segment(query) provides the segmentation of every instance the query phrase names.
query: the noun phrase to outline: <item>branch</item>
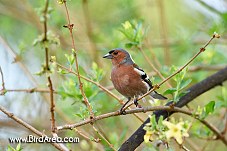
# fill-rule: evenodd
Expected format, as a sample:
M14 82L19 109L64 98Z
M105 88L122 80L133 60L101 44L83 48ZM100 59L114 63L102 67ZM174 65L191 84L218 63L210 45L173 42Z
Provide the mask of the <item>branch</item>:
M88 124L96 121L111 117L118 116L124 116L119 112L121 111L113 111L115 112L111 112L97 116L93 119L90 119L90 118L74 124L69 124L61 126L58 126L57 128L58 130L69 129L73 129L73 128ZM179 108L171 108L168 106L153 106L155 107L150 107L138 108L125 111L124 115L125 114L129 114L138 113L145 112L143 113L150 111L162 110L173 111L177 112Z
M113 151L117 151L116 150L113 145L114 144L112 144L103 136L104 135L100 133L94 125L92 125L95 132L104 140Z
M97 138L92 138L91 140L91 137L86 135L82 132L79 130L75 128L74 127L74 131L84 138L89 141L94 141L92 142L99 143L101 140L99 138L95 139Z
M165 79L158 69L156 68L154 64L152 64L152 63L149 58L148 58L146 54L141 47L137 46L137 48L140 52L141 51L142 54L148 63L152 68L159 76L162 80L166 80ZM170 83L167 81L168 88L169 86L171 88L172 87Z
M62 1L64 2L65 10L66 10L66 14L68 21L68 25L63 27L69 28L68 29L70 34L70 35L72 43L73 53L75 59L76 69L78 79L79 83L80 90L82 95L84 99L84 101L89 111L91 120L93 117L94 119L94 114L92 110L92 107L89 102L83 89L83 85L81 81L79 70L79 66L77 56L77 51L74 40L73 33L73 26L75 25L70 23L70 19L68 9L66 4L66 0Z
M223 135L225 135L227 131L227 107L225 110L224 119L223 120L225 121L224 128L222 132Z
M206 121L202 119L199 118L199 115L195 115L191 112L177 107L171 106L157 106L153 107L149 106L151 107L147 107L141 108L133 109L125 111L125 114L141 113L141 112L145 113L149 111L168 111L168 113L173 114L171 113L177 112L185 114L190 116L198 120L205 125L212 131L216 134L218 138L220 138L227 146L227 141L225 138L218 129ZM67 129L73 129L76 127L78 127L89 123L93 123L95 121L115 116L119 116L122 114L118 111L114 111L116 112L107 113L102 115L97 116L95 119L88 119L84 121L74 124L70 125L60 126L59 125L58 130Z
M21 119L17 117L12 113L11 113L1 106L0 107L0 111L1 111L5 114L10 118L18 123L28 129L35 134L40 137L45 136L47 136L33 127L32 126ZM52 145L56 148L61 151L68 151L68 150L63 144L51 143L51 145Z
M186 105L194 99L200 95L217 86L223 85L222 84L223 82L227 80L227 67L225 67L225 68L212 75L208 77L202 81L190 87L190 88L186 90L190 92L188 93L182 97L180 99L175 105L174 108L178 107L180 108ZM119 150L120 151L130 151L134 150L144 141L143 136L144 136L146 131L143 128L146 123L150 122L148 118L130 137L130 138L123 143ZM165 118L169 117L173 112L166 112L168 111L160 110L162 111L158 111L154 112L155 116L157 121L161 115L162 116ZM166 104L169 105L170 103Z
M5 89L6 92L19 92L32 93L36 92L43 93L50 93L50 90L49 89L35 88L30 88L28 89ZM54 90L53 89L53 93L58 94L58 92Z
M203 52L207 49L206 48L214 38L220 38L220 35L216 33L214 33L208 42L201 48L200 49L191 59L180 68L175 72L166 78L160 83L156 85L154 85L154 87L146 93L141 96L138 98L137 99L138 101L145 97L145 96L149 95L149 94L157 89L159 89L161 85L162 85L177 74L179 73L185 68L196 58ZM123 110L125 110L129 107L135 103L132 102L126 106Z
M49 74L50 71L49 62L49 50L47 46L46 47L45 43L48 43L47 30L47 16L48 10L49 0L46 0L45 6L43 14L44 20L43 24L44 26L44 37L42 42L44 43L45 49L45 54L46 68L45 66L47 74ZM56 132L55 115L55 105L53 91L54 91L53 88L52 79L51 81L50 75L47 76L49 90L50 92L50 105L51 121L51 129L53 134L57 133Z
M159 88L160 88L161 84L162 85L174 76L179 73L185 68L198 56L203 52L204 52L206 48L214 38L220 38L220 35L216 33L214 33L208 42L201 48L200 48L199 52L192 57L189 61L176 71L176 72L169 76L160 83L156 85L154 85L154 87L146 93L137 99L138 100L140 100L151 93L153 91ZM130 104L126 107L124 108L126 109L128 109L126 108L132 105L132 103Z
M0 67L0 71L2 83L2 89L0 91L0 95L4 95L6 91L5 86L4 77L1 66Z
M25 64L25 63L22 62L22 60L17 60L18 56L19 57L15 51L14 53L14 51L4 39L0 36L0 44L2 44L7 52L11 55L12 58L13 56L14 63L17 63L27 77L28 77L29 81L30 82L32 83L34 87L38 87L39 85L38 83L31 72L29 70ZM56 112L61 118L69 123L72 123L72 121L68 116L67 117L63 111L57 108L55 110ZM45 95L43 94L45 93L41 93L41 95L43 98L43 100L49 104L50 104L49 98Z
M201 71L201 70L208 71L217 71L222 69L225 68L226 65L222 64L224 65L202 65L192 66L188 68L189 73L190 72Z
M80 78L85 80L95 85L101 89L101 90L105 92L112 97L116 99L119 103L123 105L124 104L126 103L117 96L109 90L97 82L94 81L82 75L80 75ZM56 62L55 63L56 65L62 69L63 69L69 72L70 73L75 75L78 76L78 74L70 69L65 67L62 65ZM134 114L134 116L142 122L143 122L142 118L140 117L138 116L140 115Z

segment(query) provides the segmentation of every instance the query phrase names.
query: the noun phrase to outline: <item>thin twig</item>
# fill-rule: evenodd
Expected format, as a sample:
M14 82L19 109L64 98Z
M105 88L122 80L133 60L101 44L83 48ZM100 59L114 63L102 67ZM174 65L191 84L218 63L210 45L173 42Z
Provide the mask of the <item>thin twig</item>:
M125 114L139 113L143 112L145 113L149 111L153 111L162 110L172 112L176 112L182 113L186 115L188 115L196 119L205 125L212 131L213 131L222 142L227 145L227 141L224 136L224 135L221 134L221 132L219 132L219 130L208 122L204 120L199 118L199 115L196 115L192 112L185 110L181 108L169 106L153 106L155 107L150 106L149 107L145 107L141 108L133 109L125 111ZM112 112L104 114L97 116L93 119L88 119L75 124L66 125L62 126L58 126L57 129L59 130L68 129L72 129L76 127L77 127L103 119L115 116L121 116L123 115L119 112L121 111L114 111L116 112Z
M125 114L139 113L144 112L162 110L173 112L177 112L185 114L190 116L196 119L202 123L206 126L217 135L217 139L218 137L223 143L227 145L227 140L226 140L224 135L222 135L220 131L214 126L208 122L202 119L200 119L198 115L196 115L189 111L187 111L183 109L177 107L165 106L157 106L153 107L147 107L135 109L125 111ZM59 125L58 130L65 129L73 129L71 128L76 127L87 124L92 122L93 121L89 119L84 121L83 121L79 123L70 125L60 126ZM114 112L108 113L96 117L95 120L95 121L110 117L114 116L118 116L121 115L119 111Z
M141 47L137 47L138 50L141 51L142 54L148 63L159 76L163 81L165 79L161 73L159 71L152 63L145 53ZM172 86L171 85L167 80L167 84L169 88L170 87L171 89Z
M182 149L186 151L191 151L183 145L182 144Z
M97 82L94 81L82 75L80 75L80 78L92 83L97 86L102 90L106 92L112 97L119 101L120 105L121 104L125 103L117 96L109 90ZM78 76L78 73L75 72L68 68L67 68L60 64L56 62L56 65L62 69L63 69L69 72L70 73L75 75Z
M199 71L203 70L208 71L217 71L222 69L226 67L226 65L222 64L224 65L202 65L192 66L188 68L188 71L191 72Z
M188 91L188 93L183 96L180 97L179 100L173 107L178 107L182 108L183 107L187 104L191 102L198 97L203 94L216 87L221 86L226 80L227 82L227 67L215 73L201 81L189 87L186 91ZM135 150L144 140L144 136L146 132L143 128L144 128L144 125L150 122L150 119L148 118L121 146L119 149L119 151L130 150ZM161 111L157 111L153 112L157 121L163 116L164 120L165 119L171 116L174 112L169 112L162 110ZM172 102L169 102L165 105L169 105L173 103Z
M17 117L12 113L8 111L4 108L1 106L0 107L0 111L1 111L5 114L10 118L26 128L38 136L42 137L43 136L47 136L45 135L41 132L36 129L37 128L32 127L32 126L21 119ZM70 149L67 149L63 144L51 143L51 145L52 145L59 150L63 151L67 151ZM62 147L64 146L64 148Z
M101 133L101 131L100 133L94 125L93 124L93 128L96 133L105 141L112 150L116 151L116 150L113 145L113 144L110 143Z
M160 83L156 85L149 91L137 99L140 100L149 94L153 91L157 89L163 84L174 76L179 73L193 61L199 54L205 51L205 49L210 43L214 38L218 38L221 36L219 35L215 33L214 33L208 42L201 48L200 47L200 51L196 54L184 65L180 68L174 73L166 78ZM132 103L131 104L132 106Z
M4 95L6 91L5 86L4 77L1 66L0 67L0 71L2 84L2 89L0 91L0 95Z
M227 131L227 109L225 109L225 113L223 121L224 120L225 121L224 128L222 132L223 135L225 135Z
M195 141L194 143L191 139L187 139L185 140L187 144L189 144L192 149L192 150L196 151L200 151L200 149L197 145Z
M94 81L82 75L80 75L80 78L92 83L93 84L97 86L102 90L108 94L112 97L116 99L119 103L123 105L125 102L109 90L97 82ZM70 73L75 75L78 76L78 74L70 69L65 67L62 65L56 62L55 63L56 65L62 69L63 69L69 72ZM138 115L136 114L133 115L142 122L143 122L142 118Z
M86 140L91 141L98 143L101 141L99 138L95 139L96 138L91 139L91 137L86 136L84 133L79 130L75 128L74 127L75 132L76 132L81 136L86 139Z
M48 10L49 0L46 0L45 7L43 12L44 22L43 21L44 29L44 37L42 42L44 43L45 48L45 54L46 68L45 66L47 74L49 74L50 70L49 63L49 49L45 44L46 43L48 42L47 31L47 16ZM55 106L54 97L53 90L54 92L53 88L52 79L51 81L50 75L47 76L49 91L50 89L50 105L51 121L51 129L53 134L57 133L56 132L55 114Z
M7 93L8 92L18 92L33 93L37 92L42 93L50 93L50 90L48 89L34 88L31 88L27 89L5 89ZM58 94L58 92L54 90L53 89L53 93Z
M217 71L225 68L227 66L223 64L224 65L200 65L192 66L188 67L188 72L192 72L203 71ZM150 76L154 76L158 74L155 72L149 72L148 75ZM111 86L106 88L109 90L115 89L113 88L115 87Z
M14 51L4 39L0 36L0 42L4 47L8 53L12 56L14 60L19 66L23 71L28 78L30 83L31 82L34 86L34 87L38 87L39 85L38 83L31 72L29 70L26 65L21 61L23 60L17 60L16 62L16 58L18 58L18 56L16 52L14 52ZM69 123L72 123L72 120L65 115L60 109L57 108L55 109L57 113L61 118ZM50 102L48 97L42 93L41 92L41 96L45 99L42 99L49 104Z
M66 1L63 1L64 3L65 8L68 21L68 25L66 26L69 30L70 35L72 43L73 53L75 59L76 69L78 79L79 83L80 90L83 97L85 103L88 109L90 114L90 118L92 119L94 118L94 114L92 108L92 107L89 102L83 89L83 85L81 81L79 70L79 68L77 56L77 50L75 46L75 43L73 35L73 26L75 25L70 23L70 19L68 9L66 3Z

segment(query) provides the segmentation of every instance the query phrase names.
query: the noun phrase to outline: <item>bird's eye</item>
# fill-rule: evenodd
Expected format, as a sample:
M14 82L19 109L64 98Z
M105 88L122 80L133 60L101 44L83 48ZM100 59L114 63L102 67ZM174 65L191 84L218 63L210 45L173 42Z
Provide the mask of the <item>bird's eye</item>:
M119 53L117 52L113 52L114 55L117 55Z

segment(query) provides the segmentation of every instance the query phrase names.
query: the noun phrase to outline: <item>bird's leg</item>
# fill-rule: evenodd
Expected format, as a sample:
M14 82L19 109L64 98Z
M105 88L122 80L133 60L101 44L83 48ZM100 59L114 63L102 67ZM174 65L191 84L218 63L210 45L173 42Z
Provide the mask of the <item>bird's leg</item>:
M134 99L134 103L136 107L142 108L142 106L138 104L138 98L135 97Z
M138 105L138 99L136 98L134 98L134 103L137 108Z
M127 110L123 108L128 104L128 103L131 99L132 98L128 98L128 101L124 104L123 105L120 110L120 114L124 114L125 116L125 110Z

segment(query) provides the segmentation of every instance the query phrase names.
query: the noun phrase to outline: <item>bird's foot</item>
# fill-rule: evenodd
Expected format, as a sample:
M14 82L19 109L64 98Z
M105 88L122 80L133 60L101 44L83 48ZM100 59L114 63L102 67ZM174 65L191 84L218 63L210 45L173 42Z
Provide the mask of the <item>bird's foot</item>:
M120 112L121 115L126 115L126 113L124 107L121 107Z
M137 107L139 105L138 102L137 98L135 98L134 101L135 106Z
M134 102L135 106L139 108L143 108L142 107L139 103L138 105L138 99L136 98L135 97Z

